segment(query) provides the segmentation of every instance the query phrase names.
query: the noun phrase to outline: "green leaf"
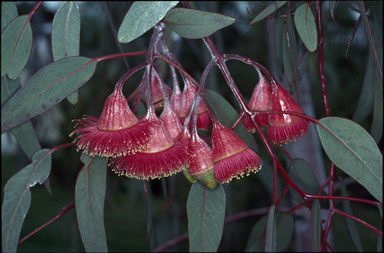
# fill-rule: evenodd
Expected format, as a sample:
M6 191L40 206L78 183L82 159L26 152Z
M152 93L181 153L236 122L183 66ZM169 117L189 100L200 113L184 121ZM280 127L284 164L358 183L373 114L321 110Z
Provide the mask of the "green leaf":
M362 122L368 115L372 110L373 105L374 89L374 74L375 70L373 54L372 50L370 50L368 58L366 65L366 68L360 97L357 106L356 110L353 117L353 121L360 122Z
M2 76L1 79L1 105L3 105L7 99L8 99L15 93L17 89L19 89L21 85L20 83L20 79L18 78L17 78L13 80L5 76Z
M362 245L360 237L356 226L355 221L347 217L344 217L346 222L349 234L351 238L351 240L357 252L362 252L364 251ZM343 205L343 210L344 208L345 213L349 214L353 216L352 210L351 208L350 201L342 201ZM343 180L340 180L341 195L344 197L348 197L347 191L345 186L343 182Z
M95 70L96 64L91 59L83 57L70 57L58 61L45 66L32 76L23 87L16 92L2 107L2 113L1 117L2 123L2 133L38 115L47 111L55 105L59 103L65 98L76 90L87 81L91 78Z
M267 223L266 236L266 240L265 251L268 252L276 252L276 228L275 211L275 207L276 206L272 205L268 213Z
M13 20L5 29L2 33L1 38L1 76L7 74L10 79L16 79L24 68L29 58L32 46L32 30L29 21L27 23L28 15L23 15Z
M297 158L299 159L294 159L288 174L292 180L296 183L299 188L306 192L310 194L314 194L315 195L320 187L320 186L315 176L311 167L305 160L301 159ZM295 190L290 188L289 191L298 202L303 202L302 198Z
M293 231L293 218L291 214L287 215L280 213L276 213L275 217L276 225L276 251L280 252L284 251L287 247L291 240L292 235ZM265 215L255 224L250 233L246 248L247 252L263 251L265 246L263 238L263 233L264 233L267 221L267 216Z
M15 1L11 2L2 1L1 12L1 31L3 32L5 27L14 19L18 16L18 13Z
M313 247L314 252L320 252L321 240L321 216L320 212L321 212L320 208L320 204L318 199L315 199L313 202L311 211L312 227Z
M137 38L149 30L153 27L160 21L163 19L169 10L176 6L179 1L135 1L125 16L121 25L118 32L118 38L119 42L123 43L127 43Z
M76 2L64 2L57 11L53 20L52 29L52 49L54 61L56 61L65 57L74 56L79 56L80 38L80 15L78 6ZM74 105L78 103L78 91L76 91L67 98L70 103Z
M104 227L104 206L106 187L107 158L95 157L90 159L88 164L87 162L80 171L77 178L75 190L75 203L77 219L82 240L84 247L87 252L108 252L105 230Z
M192 252L216 252L218 248L222 236L225 214L225 204L226 200L224 191L222 185L218 185L217 189L211 190L199 183L196 183L191 186L187 202L188 229L189 233L189 250Z
M298 33L301 39L306 47L310 52L314 52L317 48L317 30L313 14L307 3L304 3L297 8L295 12L294 19L295 25Z
M331 117L320 119L320 122L332 132L334 136L333 136L317 124L317 128L322 145L327 155L333 163L347 174L353 178L370 192L378 201L382 202L382 169L382 155L375 142L373 139L361 126L354 122L343 118Z
M34 186L37 183L41 184L49 177L51 166L51 156L46 157L44 160L40 161L43 156L47 154L49 150L43 149L34 154L32 163L19 171L18 173L11 177L4 187L4 200L2 206L2 252L16 252L18 242L22 225L30 206L31 196L30 188Z
M250 24L252 25L262 20L273 13L278 9L285 5L288 2L286 1L275 1L268 6L262 11L252 20Z
M235 19L221 14L203 11L183 8L174 8L166 14L165 21L167 26L184 38L193 39L198 39L203 38L209 36L215 32L234 23Z
M11 132L16 139L18 143L22 149L31 160L33 154L42 148L41 147L35 131L31 122L32 121L27 121L12 129Z
M232 124L236 121L239 116L237 112L227 100L219 94L212 90L207 89L207 99L213 110L220 121L224 125L228 127L232 127ZM242 123L240 122L233 131L253 150L256 151L258 150L257 145L254 138L253 138L252 134L246 131Z

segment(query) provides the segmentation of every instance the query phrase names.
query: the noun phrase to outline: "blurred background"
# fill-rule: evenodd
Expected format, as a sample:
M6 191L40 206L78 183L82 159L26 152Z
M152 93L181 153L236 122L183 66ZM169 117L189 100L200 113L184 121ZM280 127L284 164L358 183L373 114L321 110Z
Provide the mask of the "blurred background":
M369 43L362 23L358 26L347 57L346 50L359 15L341 1L337 3L334 13L336 21L332 20L328 1L323 3L323 13L325 74L327 79L329 100L332 115L352 119L360 96L369 50ZM285 32L277 29L285 20L286 7L270 18L250 27L249 22L271 1L236 1L210 2L192 2L193 8L220 13L237 19L234 24L215 33L212 37L221 52L237 54L248 57L264 65L287 90L294 92L284 72L282 55L276 45ZM42 147L47 149L73 141L68 135L73 129L73 119L80 119L84 114L98 116L101 112L106 98L112 91L118 79L129 69L143 62L144 56L129 57L126 62L122 58L100 62L93 77L79 91L78 105L72 105L66 99L49 111L32 120ZM146 208L142 181L117 176L110 170L107 176L107 187L104 216L109 251L148 251L148 242L146 228ZM32 202L21 232L21 238L56 215L63 207L73 203L76 178L82 166L76 148L68 148L54 153L50 181L54 200L44 187L39 185L32 188ZM180 174L160 180L150 181L150 199L153 230L151 243L154 248L171 239L187 232L186 202L191 184ZM116 34L121 23L132 2L112 2L79 2L81 21L80 55L92 58L121 52L116 40ZM224 185L227 198L226 217L251 209L271 206L273 174L270 158L255 134L259 154L265 164L260 172ZM74 208L64 216L20 245L19 252L83 251ZM39 69L53 61L51 47L51 26L54 15L61 2L43 2L31 20L33 35L33 45L30 59L21 77L22 84ZM309 54L296 35L298 51L300 102L308 115L320 119L324 116L318 67L317 51ZM188 73L198 81L210 57L201 40L186 40L167 30L167 43ZM314 126L310 125L312 130L305 137L292 144L283 145L294 158L304 158L310 165L319 183L323 182L328 174L329 161L323 154ZM9 178L30 162L10 133L1 135L2 169L2 201L4 185ZM252 228L261 216L255 216L225 225L219 251L244 251ZM248 102L259 77L253 68L238 62L229 62L228 67L244 97ZM311 250L310 225L307 221L309 212L305 210L295 213L295 232L286 251ZM355 251L346 227L345 218L335 214L330 241L336 251ZM214 90L223 96L239 111L238 105L218 70L213 68L205 87ZM356 205L352 203L352 211L356 216L381 229L381 220L376 208L368 205ZM377 237L370 229L356 224L365 251L376 251ZM125 52L147 50L152 30L142 36L130 43L120 45ZM353 181L346 179L348 195L355 197L373 199L365 189ZM124 92L127 98L138 85L142 74L136 74L125 83ZM17 2L19 15L28 14L37 2ZM372 112L359 123L370 132L372 118ZM295 202L288 193L280 206L290 208ZM188 251L187 240L167 251ZM289 165L281 151L275 149L285 166ZM172 84L167 75L167 69L164 65L163 73L168 85ZM321 203L325 216L328 202ZM346 178L345 174L337 170L339 178ZM292 2L293 9L302 2ZM336 202L336 207L341 207L341 202ZM367 2L367 9L374 3ZM338 187L335 194L341 195ZM382 151L382 140L378 146Z

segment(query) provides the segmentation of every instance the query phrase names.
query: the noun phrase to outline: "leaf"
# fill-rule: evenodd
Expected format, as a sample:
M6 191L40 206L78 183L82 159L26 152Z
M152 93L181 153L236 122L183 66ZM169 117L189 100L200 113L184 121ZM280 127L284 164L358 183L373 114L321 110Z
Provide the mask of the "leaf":
M7 99L13 95L16 91L16 90L20 88L21 84L20 85L20 80L21 79L17 78L13 80L5 76L2 76L1 79L1 105L3 105Z
M90 79L95 71L96 63L89 58L81 57L70 57L58 61L45 66L32 76L23 87L16 92L2 107L2 113L1 117L2 123L2 133L38 115L47 111L83 85L86 81Z
M18 10L17 12L16 2L8 2L4 1L0 4L2 4L1 9L1 31L3 32L5 27L14 19L18 16Z
M334 12L336 8L337 2L338 1L329 1L329 5L330 15L333 21L334 20L335 22Z
M356 226L355 221L347 217L344 217L347 225L348 231L355 248L357 252L363 252L363 249L360 237ZM352 210L351 208L350 201L342 201L343 205L343 210L344 208L345 213L349 214L353 216ZM347 191L345 186L343 182L343 180L340 180L341 195L344 197L348 197Z
M374 76L375 68L374 63L373 54L372 50L370 50L368 58L366 65L365 75L364 76L361 93L357 106L356 110L353 117L353 121L360 122L362 122L368 115L372 110L373 106L374 88Z
M275 217L276 225L276 252L280 252L284 251L287 247L291 240L292 235L293 231L293 218L291 214L287 215L280 213L276 213ZM246 248L247 252L263 251L265 246L264 247L263 235L266 225L267 219L267 215L265 215L255 224L250 233Z
M7 74L10 79L16 79L24 68L29 58L32 46L32 30L29 21L27 21L29 15L23 15L13 20L5 29L2 33L1 38L1 76Z
M183 8L175 8L168 12L165 18L165 23L166 21L168 27L177 33L181 36L185 38L192 39L198 39L203 38L209 36L215 32L234 23L235 19L221 14L203 11Z
M313 171L311 167L305 160L298 158L294 159L288 174L295 184L301 189L306 192L310 194L314 194L315 195L320 187L320 186L315 175L314 175ZM294 190L290 188L289 191L298 202L302 203L303 201L302 197Z
M225 204L226 200L223 188L221 184L215 189L211 190L205 187L201 183L196 183L191 186L187 202L188 229L189 233L189 250L192 252L216 252L218 248L222 236L225 214Z
M315 22L314 17L311 10L308 4L304 3L297 8L295 12L294 19L295 25L298 33L301 39L306 47L310 52L314 52L317 48L317 30Z
M332 132L336 136L333 136L317 124L317 128L322 145L327 155L333 163L347 174L353 178L370 192L378 201L382 202L382 155L375 142L373 139L361 126L354 122L343 118L331 117L320 119L320 122Z
M207 95L207 99L213 110L220 121L224 125L228 127L232 127L232 124L238 119L239 115L229 102L223 97L219 94L212 90L206 89ZM253 150L256 151L258 150L256 142L251 133L247 132L244 127L242 123L240 122L233 131Z
M123 43L127 43L137 38L146 32L153 27L160 21L164 18L168 11L178 4L179 1L135 1L125 16L121 25L118 32L118 38L119 42Z
M276 252L276 228L275 211L275 207L276 206L272 205L268 213L267 223L266 236L266 240L265 251L268 252Z
M108 252L105 230L104 227L104 206L106 187L107 158L95 157L90 159L88 163L86 163L80 171L77 178L75 190L75 203L77 219L80 232L83 244L87 252Z
M250 24L252 25L262 20L273 13L278 9L285 5L288 2L286 1L275 1L268 6L262 11L252 20Z
M2 207L2 252L16 252L18 242L22 225L30 206L31 196L30 188L34 186L37 183L41 184L49 177L51 166L51 157L50 155L40 162L40 159L50 150L44 149L34 154L32 163L22 169L16 174L9 179L4 188L4 199Z
M52 49L54 61L60 60L65 57L74 56L79 56L80 38L80 15L78 6L76 2L64 2L57 11L53 20L52 29ZM78 103L78 91L76 91L67 98L70 103L74 105Z
M321 238L321 216L320 212L321 212L320 208L320 204L318 199L315 199L313 202L311 211L312 227L312 228L313 248L314 252L320 252Z
M22 149L31 160L33 154L42 148L39 142L38 138L31 122L32 121L27 121L16 127L11 130L12 135L15 137L18 143Z

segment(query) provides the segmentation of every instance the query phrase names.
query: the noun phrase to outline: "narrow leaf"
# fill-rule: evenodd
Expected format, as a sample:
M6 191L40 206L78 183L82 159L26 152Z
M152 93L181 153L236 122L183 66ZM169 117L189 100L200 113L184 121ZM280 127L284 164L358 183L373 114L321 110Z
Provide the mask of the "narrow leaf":
M262 11L252 20L250 24L252 25L262 20L273 13L278 9L285 5L288 2L286 1L273 1L273 3L272 3L268 6Z
M48 151L47 149L43 149L34 154L32 163L19 171L18 173L11 177L4 187L4 199L2 207L2 248L3 252L16 252L21 229L23 223L29 209L31 200L31 195L30 188L34 186L37 183L41 184L46 180L50 173L51 165L51 156L46 157L43 161L39 161Z
M215 32L234 23L235 19L221 14L203 11L183 8L175 8L168 12L165 18L168 27L170 28L181 36L190 39L198 39L203 38L209 36Z
M118 32L118 38L119 42L123 43L127 43L137 38L149 30L153 27L160 21L163 19L169 10L176 6L179 1L135 1L125 16L121 25Z
M320 204L318 199L315 199L313 202L311 211L312 227L312 228L313 248L314 252L320 252L321 240L321 216L320 212L321 212L320 208Z
M276 251L281 252L285 250L291 240L292 235L293 231L293 218L291 214L287 215L280 213L276 213L275 217L276 225ZM255 252L255 251L259 252L265 249L263 237L267 221L267 215L265 215L255 224L250 233L246 248L246 252Z
M77 219L82 240L84 247L87 252L108 252L105 230L104 227L104 205L106 188L106 184L107 158L95 157L90 159L89 163L86 163L81 170L77 178L75 190L75 203Z
M60 60L65 57L74 56L79 56L80 38L80 15L78 6L76 2L64 2L57 11L53 20L52 29L52 49L54 61ZM78 91L76 91L67 98L70 103L74 105L78 103Z
M95 70L96 62L92 62L89 58L81 57L70 57L58 61L45 66L32 76L23 87L16 92L2 107L2 113L1 117L2 123L2 133L42 113L46 112L80 87L91 78Z
M265 251L268 252L276 252L276 228L275 211L275 207L276 206L272 205L268 213L267 223L266 236L266 240Z
M315 175L314 176L313 170L311 167L305 160L301 159L294 159L288 174L295 183L301 189L306 192L310 194L316 194L318 189L320 188L320 186ZM289 190L290 192L297 201L301 203L303 200L301 196L294 190L290 188Z
M337 2L338 1L329 1L329 5L330 15L333 21L334 20L335 22L334 12L336 8Z
M353 121L360 122L362 122L368 115L372 110L373 105L374 89L374 74L375 70L373 54L372 50L370 50L370 51L366 65L365 75L364 76L361 93L357 106L356 110L353 117Z
M27 121L12 129L11 132L16 139L18 143L22 149L31 160L33 154L42 148L41 147L35 131L31 122L32 121Z
M295 25L298 33L301 39L306 47L310 52L314 52L317 48L317 31L314 17L310 8L308 4L304 3L297 8L295 12L294 19Z
M27 23L28 15L23 15L13 20L5 29L2 33L1 38L1 76L7 74L9 78L14 79L18 77L20 73L24 68L29 58L32 46L32 31L29 21Z
M217 189L211 190L205 187L201 183L192 184L187 203L188 228L189 236L189 250L192 252L216 252L218 248L222 236L225 214L225 201L226 203L225 194L222 185L218 185Z
M357 252L363 252L363 249L360 237L356 226L355 221L347 217L344 217L347 225L348 231L355 248ZM343 210L344 208L345 213L349 214L353 216L350 201L342 201L343 205ZM344 197L348 197L347 191L342 179L339 181L341 188L341 195Z
M8 99L15 93L17 89L19 89L21 85L20 83L20 79L18 78L17 78L13 80L5 76L2 76L1 79L1 105L3 105L7 99Z
M212 90L207 89L207 99L212 108L219 119L221 123L228 127L232 127L232 124L236 121L239 116L237 112L227 100L219 94ZM256 151L258 150L256 142L252 134L246 131L241 121L234 130L234 131L252 150Z
M18 13L15 1L11 2L8 2L4 1L0 4L2 4L1 9L1 31L3 32L5 27L14 19L18 16Z
M374 140L361 126L354 122L343 118L331 117L320 119L320 122L332 132L334 136L333 136L321 127L317 125L317 129L319 134L322 145L327 155L333 163L347 174L353 178L370 192L378 201L382 202L382 173L383 169L382 164L382 155Z

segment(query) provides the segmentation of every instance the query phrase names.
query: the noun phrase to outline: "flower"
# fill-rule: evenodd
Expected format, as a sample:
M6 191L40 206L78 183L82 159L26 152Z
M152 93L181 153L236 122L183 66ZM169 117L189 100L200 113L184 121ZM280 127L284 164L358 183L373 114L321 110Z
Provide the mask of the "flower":
M93 156L117 157L136 152L146 148L148 144L148 138L147 133L149 129L149 124L140 122L130 109L128 105L127 101L122 93L121 87L117 87L110 96L106 99L103 111L99 118L88 116L83 117L83 119L79 120L75 128L76 128L70 135L78 134L77 138L74 141L78 146L77 150L83 150Z
M258 83L254 88L252 96L249 102L249 108L253 111L268 111L270 107L271 97L272 90L270 85L264 77L260 74L260 79ZM268 114L262 113L256 113L255 122L261 127L262 127L268 124ZM245 115L243 119L243 124L246 129L247 130L254 133L255 131L255 127L249 116Z
M166 103L166 104L160 116L160 119L163 123L169 135L172 139L174 139L179 136L182 130L182 126L179 119L169 103Z
M262 162L258 155L250 149L248 147L231 129L224 126L218 121L215 121L213 125L212 134L212 145L215 177L217 182L224 183L228 183L234 178L240 178L245 174L248 176L250 172L256 172L260 170L262 166Z
M181 123L183 124L186 116L187 116L192 104L194 98L197 92L197 87L193 85L190 81L186 80L185 85L185 87L182 94L181 103L181 108L179 116ZM206 107L204 103L200 102L198 109L197 116L197 120L196 124L198 129L204 130L208 130L211 124L211 120L208 112ZM191 125L192 124L192 120L191 119L190 124Z
M200 138L196 131L192 136L191 141L188 147L189 161L189 166L188 170L190 175L195 178L201 182L206 186L212 189L216 188L216 183L214 175L214 166L212 158L212 152L209 146L205 142L205 141Z
M152 80L151 85L153 100L155 106L155 110L164 106L164 99L163 95L159 82L157 78L153 77ZM171 88L166 85L164 85L165 88L168 94L170 95L172 92Z
M127 155L123 157L111 159L112 170L116 172L117 174L139 179L143 179L145 180L159 178L175 174L182 170L186 166L188 157L186 150L185 142L174 140L169 136L162 122L157 117L152 110L148 110L147 115L141 120L150 124L150 127L148 132L149 140L149 147L146 149L131 155Z
M286 114L269 114L268 121L268 125L269 125L267 134L269 138L273 143L278 144L287 143L285 142L295 140L304 135L308 131L309 125L307 120L298 116ZM271 96L271 111L281 111L279 112L289 111L304 114L302 108L294 100L286 90L279 85L273 88Z

